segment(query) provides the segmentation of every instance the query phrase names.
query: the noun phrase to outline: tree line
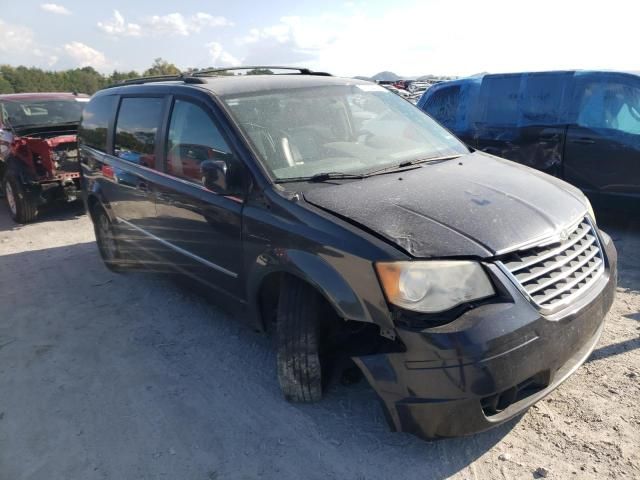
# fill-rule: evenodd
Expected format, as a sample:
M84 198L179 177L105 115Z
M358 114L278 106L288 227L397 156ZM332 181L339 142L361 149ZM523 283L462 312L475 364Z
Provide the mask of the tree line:
M125 80L142 76L167 75L181 74L181 71L174 65L161 58L156 58L150 68L141 73L134 71L114 71L110 74L105 75L100 73L90 66L62 71L49 71L33 67L0 65L0 94L11 93L38 92L53 92L60 91L92 94L98 90L112 84ZM196 71L196 69L189 69L188 72Z
M141 74L135 71L124 72L115 70L110 74L103 75L90 66L62 71L48 71L33 67L0 65L0 94L36 92L70 92L92 94L105 87L126 80L143 76L176 75L194 73L206 69L189 68L183 71L171 63L161 58L156 58L151 66ZM255 68L247 71L246 75L272 74L272 70L261 68ZM220 71L216 75L234 75L230 72Z

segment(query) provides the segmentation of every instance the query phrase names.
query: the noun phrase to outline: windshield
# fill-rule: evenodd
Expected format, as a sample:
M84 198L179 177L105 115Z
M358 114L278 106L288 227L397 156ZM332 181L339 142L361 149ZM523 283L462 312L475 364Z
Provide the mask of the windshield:
M3 120L14 128L27 127L36 127L60 124L75 123L79 123L83 107L85 103L83 98L78 99L32 100L17 100L5 101L2 106L2 110Z
M277 180L312 176L323 172L364 173L409 162L466 154L468 150L463 144L421 111L396 95L377 85L364 84L300 88L249 94L224 98L237 122L251 140L265 165Z

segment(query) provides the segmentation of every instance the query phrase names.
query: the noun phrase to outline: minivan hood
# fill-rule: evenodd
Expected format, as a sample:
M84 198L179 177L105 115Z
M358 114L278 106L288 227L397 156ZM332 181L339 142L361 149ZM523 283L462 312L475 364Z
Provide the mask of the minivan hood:
M585 199L580 191L562 181L543 173L518 164L482 153L476 152L456 159L432 164L425 164L420 168L371 177L360 180L315 188L305 192L304 197L310 203L359 225L391 241L411 255L418 258L464 256L487 257L513 250L554 235L575 223L586 211Z

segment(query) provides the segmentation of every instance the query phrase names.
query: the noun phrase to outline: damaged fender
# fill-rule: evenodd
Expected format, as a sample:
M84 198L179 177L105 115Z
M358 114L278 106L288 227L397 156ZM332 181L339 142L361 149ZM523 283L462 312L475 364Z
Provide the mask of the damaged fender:
M294 249L274 248L265 252L257 258L248 272L247 290L251 312L262 330L264 328L258 310L258 296L264 280L271 273L287 273L295 276L305 281L316 288L330 304L341 318L356 321L376 323L380 326L381 335L391 338L395 338L393 323L390 318L385 319L377 310L371 311L372 305L363 305L362 296L357 294L339 272L326 260L320 256Z

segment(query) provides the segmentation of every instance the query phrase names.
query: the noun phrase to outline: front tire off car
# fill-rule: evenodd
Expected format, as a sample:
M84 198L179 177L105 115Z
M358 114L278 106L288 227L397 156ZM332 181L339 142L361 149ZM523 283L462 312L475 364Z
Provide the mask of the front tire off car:
M34 202L27 194L18 178L13 173L7 173L3 181L3 188L10 215L13 220L18 223L25 224L33 221L37 216L38 211Z

